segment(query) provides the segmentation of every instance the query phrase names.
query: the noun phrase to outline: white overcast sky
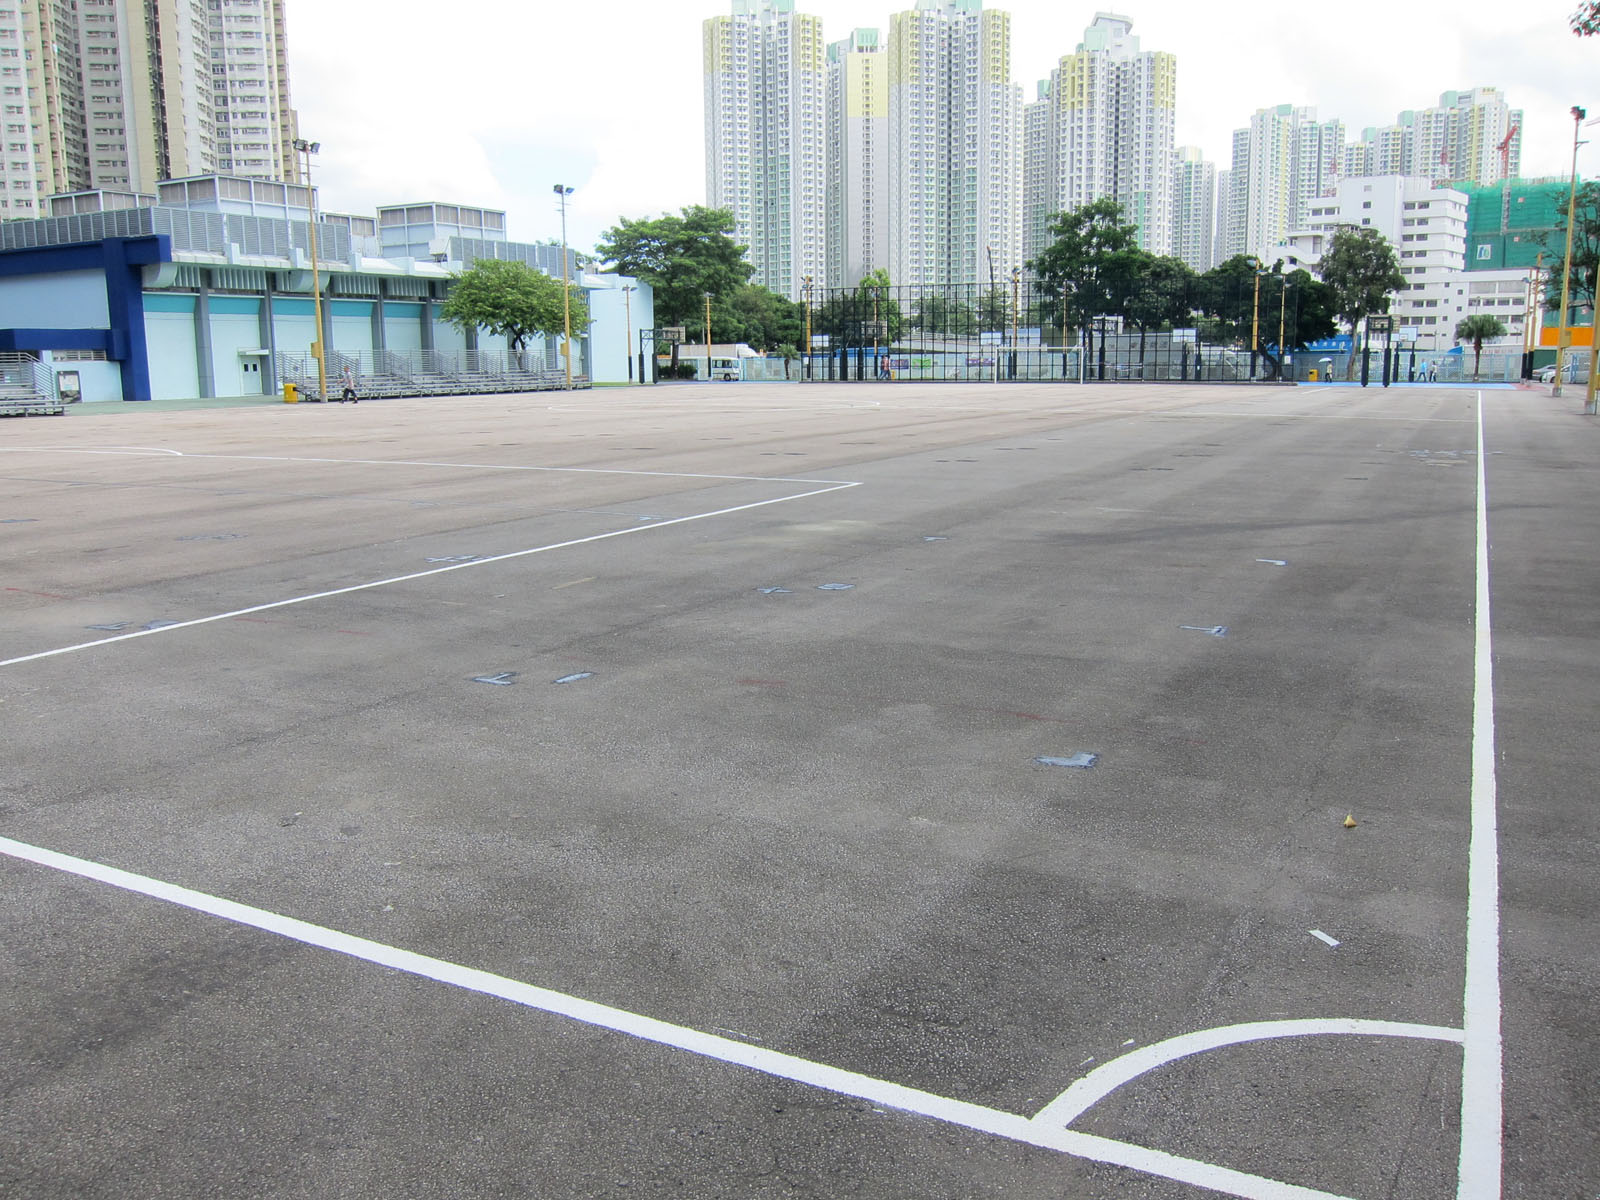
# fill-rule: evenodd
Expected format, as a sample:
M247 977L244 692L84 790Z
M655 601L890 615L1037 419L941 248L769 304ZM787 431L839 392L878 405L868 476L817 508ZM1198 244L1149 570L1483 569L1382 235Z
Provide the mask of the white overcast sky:
M732 5L688 0L288 0L291 84L303 136L323 143L314 178L330 211L370 212L379 204L437 200L505 208L512 240L537 241L560 236L553 185L571 185L567 231L572 246L590 248L619 217L654 216L704 201L701 22ZM1272 0L1133 0L1110 8L1131 18L1143 49L1176 53L1178 69L1177 141L1198 146L1222 169L1228 166L1232 134L1257 108L1284 103L1315 106L1321 118L1341 118L1351 131L1392 122L1399 111L1435 105L1442 91L1492 84L1525 112L1522 175L1567 175L1571 160L1574 104L1600 116L1600 38L1575 38L1566 21L1578 0L1451 0L1309 4ZM1071 53L1099 8L1059 0L998 0L985 6L1012 12L1014 77L1028 99L1062 54ZM911 7L910 0L797 0L796 9L821 16L829 42L860 26L887 30L889 13ZM1580 176L1600 175L1599 124L1578 156Z

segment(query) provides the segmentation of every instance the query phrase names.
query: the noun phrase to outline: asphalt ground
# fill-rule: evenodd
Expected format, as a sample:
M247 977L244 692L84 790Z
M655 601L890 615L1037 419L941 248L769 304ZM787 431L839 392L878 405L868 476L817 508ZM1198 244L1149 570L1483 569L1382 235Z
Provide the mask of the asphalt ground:
M893 385L715 387L154 412L80 410L0 427L0 1194L22 1197L897 1197L1494 1196L1538 1198L1600 1193L1595 746L1600 523L1595 421L1538 392L1488 391L1474 391ZM1479 474L1485 477L1493 622L1480 604Z

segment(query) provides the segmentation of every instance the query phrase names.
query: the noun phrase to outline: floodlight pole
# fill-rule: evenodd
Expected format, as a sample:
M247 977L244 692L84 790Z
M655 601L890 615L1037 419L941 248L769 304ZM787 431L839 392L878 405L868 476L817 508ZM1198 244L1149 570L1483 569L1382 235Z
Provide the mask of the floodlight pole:
M1280 384L1283 380L1283 368L1285 353L1285 324L1286 298L1288 283L1280 277L1280 315L1277 346L1278 354L1277 378Z
M575 189L558 184L553 186L553 191L559 198L562 236L563 330L564 334L563 355L565 363L565 390L572 390L570 284L566 220L566 201Z
M808 275L804 279L805 340L803 364L804 364L803 377L808 381L811 377L812 332L811 307L811 298L813 283L813 277Z
M625 298L625 350L628 361L628 381L632 382L634 378L632 352L631 301L631 294L636 288L632 286L624 286L622 290Z
M317 230L314 203L315 194L311 179L311 156L319 152L321 143L295 138L293 148L305 156L305 182L307 193L308 231L314 302L315 339L312 345L312 353L317 362L319 398L324 404L328 399L325 356L323 312L318 257Z
M1013 301L1011 349L1008 364L1008 372L1011 378L1015 381L1017 351L1019 340L1019 310L1020 268L1013 266L1011 283L1012 281Z
M1579 106L1573 106L1570 110L1574 120L1572 163L1562 280L1558 318L1558 331L1552 397L1563 397L1562 378L1563 360L1571 339L1571 333L1568 323L1568 310L1570 291L1571 262L1577 179L1577 157L1580 144L1579 134L1587 111Z
M1255 380L1257 368L1257 359L1259 347L1259 297L1261 274L1259 260L1256 260L1256 268L1254 274L1254 292L1251 349L1251 381Z

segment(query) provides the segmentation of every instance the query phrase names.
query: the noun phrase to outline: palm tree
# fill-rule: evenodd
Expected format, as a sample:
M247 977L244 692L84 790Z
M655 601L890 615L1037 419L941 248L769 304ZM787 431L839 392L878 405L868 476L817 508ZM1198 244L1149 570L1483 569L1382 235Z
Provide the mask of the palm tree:
M1472 342L1474 350L1474 380L1478 375L1483 343L1503 336L1508 332L1507 328L1496 316L1486 313L1480 313L1469 316L1459 322L1455 330L1455 338L1461 342Z

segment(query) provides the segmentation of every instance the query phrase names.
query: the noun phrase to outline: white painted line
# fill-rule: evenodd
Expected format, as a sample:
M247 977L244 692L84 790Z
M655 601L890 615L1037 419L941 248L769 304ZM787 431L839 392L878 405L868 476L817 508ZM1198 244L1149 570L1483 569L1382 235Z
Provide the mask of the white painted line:
M1144 415L1167 417L1187 417L1203 419L1216 417L1273 419L1294 418L1317 420L1402 422L1407 424L1428 423L1470 423L1470 419L1448 418L1409 417L1386 415L1338 414L1306 412L1244 411L1212 410L1198 408L1189 410L1156 411Z
M405 466L473 470L614 475L665 478L784 483L834 483L839 481L807 478L632 470L432 461L426 460L382 460L295 456L233 455L185 452L173 449L134 447L108 448L0 447L0 453L48 453L131 456L137 453L161 454L192 459L316 464L382 466Z
M1462 1200L1497 1200L1502 1190L1502 1060L1497 793L1490 592L1490 544L1488 527L1483 395L1478 395L1476 588L1472 755L1465 976L1463 1011L1464 1045L1457 1196Z
M1277 1038L1331 1035L1357 1035L1414 1038L1459 1042L1463 1038L1459 1030L1430 1025L1354 1019L1299 1019L1248 1023L1197 1031L1146 1046L1106 1063L1076 1081L1069 1088L1034 1116L1034 1123L1064 1128L1117 1088L1150 1071L1195 1054L1224 1047Z
M1323 942L1331 948L1341 945L1340 941L1332 937L1319 929L1313 929L1308 931L1310 935Z
M91 861L0 837L0 853L399 971L426 978L785 1079L973 1130L1254 1200L1348 1200L1330 1193L1289 1184L1117 1141L1057 1128L1014 1114L942 1096L674 1024L387 945Z
M858 482L835 482L829 487L641 525L633 525L603 533L447 565L418 572L275 601L194 619L136 631L0 661L0 668L11 666L155 634L162 634L275 609L420 579L453 571L478 568L491 564L561 549L659 530L681 524L801 499L859 486Z

